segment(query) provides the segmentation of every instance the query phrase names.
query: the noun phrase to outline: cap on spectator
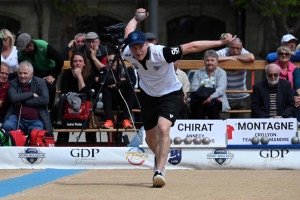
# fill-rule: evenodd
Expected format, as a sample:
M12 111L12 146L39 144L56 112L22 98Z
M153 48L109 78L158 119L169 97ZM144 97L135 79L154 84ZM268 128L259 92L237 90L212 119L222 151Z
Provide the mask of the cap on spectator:
M287 34L283 36L281 41L282 43L285 42L289 42L291 40L298 40L298 39L294 37L294 36L290 34Z
M135 44L144 44L147 40L145 35L142 31L136 30L132 32L128 35L128 41L129 47L133 46Z
M86 35L85 40L99 39L98 34L94 32L88 32Z
M24 50L31 41L32 40L31 36L27 33L23 33L19 35L16 42L17 50L22 50L20 51Z
M156 39L156 35L154 33L148 32L146 33L145 34L146 38L149 39Z

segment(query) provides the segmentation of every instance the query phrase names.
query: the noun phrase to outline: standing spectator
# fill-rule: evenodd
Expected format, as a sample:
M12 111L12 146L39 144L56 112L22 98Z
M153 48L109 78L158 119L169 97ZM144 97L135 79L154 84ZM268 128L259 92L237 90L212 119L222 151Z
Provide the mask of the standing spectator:
M126 27L124 36L126 45L123 50L123 54L126 60L133 64L137 71L140 78L140 84L141 91L139 97L141 105L142 118L146 134L146 141L150 149L155 155L153 182L153 187L161 187L165 185L164 171L164 166L168 157L170 146L170 139L169 134L171 126L173 126L180 110L183 104L183 98L182 85L178 80L175 74L174 67L172 62L182 58L183 55L202 51L206 49L217 47L229 43L234 37L230 34L226 34L226 39L215 41L196 41L174 47L167 47L159 45L154 45L147 42L145 34L141 31L135 30L138 23L149 16L145 9L140 8L136 10L135 16L129 22Z
M102 127L107 129L114 128L112 109L117 106L123 107L124 120L123 121L123 128L132 128L133 126L130 121L130 115L132 108L135 103L135 98L134 91L130 83L129 79L130 78L134 86L136 83L136 78L133 67L127 67L128 74L129 74L129 78L128 78L123 68L120 64L116 62L112 63L114 56L114 54L108 56L109 62L112 66L111 70L112 71L108 72L108 67L101 67L99 79L102 83L106 74L109 73L104 83L104 86L102 90L102 96L104 107L104 111L106 120ZM121 97L119 92L121 92L124 97L125 98L121 98ZM126 103L128 106L127 108Z
M69 61L71 57L76 50L78 48L84 45L85 39L86 34L82 33L77 33L79 34L76 34L73 40L71 40L67 46L65 46L61 52L61 54L64 60Z
M8 92L8 96L11 103L7 112L4 122L3 127L5 131L17 130L18 118L19 114L21 110L20 124L19 128L27 135L31 134L31 129L46 130L52 133L53 129L50 120L48 109L49 98L49 94L46 83L43 79L33 76L33 67L30 62L26 61L21 62L17 71L19 77L10 81ZM21 105L22 105L22 109L20 110Z
M155 45L158 45L157 38L156 40L156 35L154 33L148 32L146 33L145 34L145 35L147 39L148 43L151 43Z
M218 57L217 53L213 50L207 50L204 55L204 62L205 66L196 71L194 74L191 85L191 93L192 91L191 100L191 108L194 119L205 119L205 116L207 113L208 119L220 119L219 112L221 111L226 112L230 109L226 95L226 91L227 81L226 72L222 68L218 67ZM207 93L206 95L200 96L205 93Z
M19 62L25 61L25 60L29 61L32 65L34 69L34 76L42 78L46 81L49 92L49 104L48 106L50 110L53 107L56 93L56 85L57 79L60 73L64 63L62 56L49 44L45 41L41 40L33 40L30 35L26 33L21 33L17 39L18 58Z
M7 111L9 106L8 91L9 83L8 79L9 71L10 70L8 64L4 62L1 62L0 80L0 123L2 124L4 121L4 117Z
M18 59L17 52L18 52L15 46L14 45L14 38L12 34L9 30L5 29L2 29L0 32L2 34L3 40L3 45L1 55L1 61L7 63L7 66L8 64L10 71L9 69L10 75L10 79L14 78L13 73L16 72L18 65Z
M253 93L252 97L251 106L252 114L254 118L288 118L293 116L294 104L293 94L290 82L279 78L280 74L280 67L276 64L268 64L265 69L266 75L266 79L261 81L257 83L253 86Z
M281 44L282 46L286 46L291 49L291 54L290 61L293 62L299 62L300 60L300 50L297 50L296 47L296 42L298 39L292 35L291 34L287 34L282 37ZM269 53L266 58L266 59L268 63L272 63L276 61L278 58L277 52L272 52L274 53Z
M255 60L254 55L243 48L243 46L242 42L240 38L235 38L234 40L230 42L229 47L218 50L217 53L219 56L219 62L225 61L228 60L237 60L243 62L252 62ZM227 90L247 90L246 83L247 70L228 70L226 71L227 77ZM247 109L247 100L246 98L250 95L247 93L229 93L231 94L227 94L228 101L231 109L238 110L243 110ZM230 114L230 119L231 118L244 118L247 116L243 113L238 113L236 114Z
M178 60L173 63L174 65L175 75L176 73L178 80L181 82L182 86L183 94L183 98L185 105L187 102L188 94L190 91L190 83L187 74L183 71L178 68L179 63L180 61ZM177 117L177 119L187 119L189 118L188 113L188 111L185 106L183 106Z

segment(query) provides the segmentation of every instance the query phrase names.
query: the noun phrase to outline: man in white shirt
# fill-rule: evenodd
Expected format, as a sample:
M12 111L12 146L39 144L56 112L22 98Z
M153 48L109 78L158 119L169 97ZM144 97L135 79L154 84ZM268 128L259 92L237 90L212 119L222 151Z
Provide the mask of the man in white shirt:
M153 187L161 187L165 185L164 172L164 168L170 149L170 139L169 134L171 126L173 126L180 109L183 104L183 97L182 86L177 77L174 70L173 62L182 58L185 54L197 52L216 47L229 43L234 37L230 34L226 34L224 39L213 41L197 41L173 47L165 47L165 46L149 44L144 33L135 29L138 23L149 16L145 9L140 8L136 12L135 16L130 20L125 29L124 37L126 46L124 47L123 54L124 58L134 65L140 78L139 84L141 89L139 97L141 106L142 116L144 126L146 133L146 142L155 155L155 161L153 183Z

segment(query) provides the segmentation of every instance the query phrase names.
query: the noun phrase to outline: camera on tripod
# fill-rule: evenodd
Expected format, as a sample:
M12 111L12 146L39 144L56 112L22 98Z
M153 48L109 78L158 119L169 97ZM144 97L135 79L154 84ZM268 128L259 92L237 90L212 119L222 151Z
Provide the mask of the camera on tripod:
M104 27L108 33L109 32L111 33L109 34L103 34L101 37L101 43L108 44L120 45L123 44L124 40L124 32L126 25L127 24L121 23L118 24L106 27Z

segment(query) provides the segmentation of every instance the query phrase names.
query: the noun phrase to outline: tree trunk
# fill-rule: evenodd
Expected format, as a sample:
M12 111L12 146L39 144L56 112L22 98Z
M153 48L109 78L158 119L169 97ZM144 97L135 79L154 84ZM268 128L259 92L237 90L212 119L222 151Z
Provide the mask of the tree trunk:
M61 23L63 18L63 14L60 10L56 8L53 2L53 0L46 0L46 2L49 8L50 19L49 28L49 34L48 41L46 41L57 50L60 52L61 48L61 33L62 28Z
M37 15L38 23L38 37L40 40L43 36L43 9L42 0L34 0L34 5L35 11Z

